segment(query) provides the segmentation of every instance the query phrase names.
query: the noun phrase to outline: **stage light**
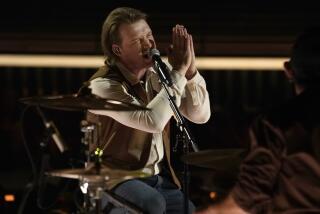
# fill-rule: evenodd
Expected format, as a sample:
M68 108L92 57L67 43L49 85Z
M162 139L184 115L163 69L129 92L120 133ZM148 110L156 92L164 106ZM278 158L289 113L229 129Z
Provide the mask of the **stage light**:
M0 66L11 67L44 67L67 68L97 68L103 65L104 61L103 56L83 55L32 55L10 54L0 54ZM207 70L265 70L263 71L272 70L282 70L283 66L283 62L288 58L276 57L196 57L196 65L198 69ZM167 61L167 57L163 57L163 61Z
M211 192L210 191L209 196L211 200L215 200L217 197L217 193L215 192Z
M15 200L15 195L11 194L5 194L4 197L4 201L7 202L14 202Z

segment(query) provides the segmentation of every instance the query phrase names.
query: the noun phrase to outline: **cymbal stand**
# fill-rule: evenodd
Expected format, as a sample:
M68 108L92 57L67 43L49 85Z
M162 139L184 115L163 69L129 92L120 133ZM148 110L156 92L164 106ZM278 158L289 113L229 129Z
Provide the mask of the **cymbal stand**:
M79 184L80 182L80 188L82 192L84 195L85 200L83 205L85 213L90 213L92 207L95 211L95 213L99 214L102 212L101 201L102 195L105 190L105 181L104 177L100 177L102 178L91 180L86 178L80 179ZM94 200L89 200L92 199Z
M81 130L84 134L84 136L81 140L81 141L84 145L85 149L85 156L86 160L85 164L85 168L90 165L91 160L91 156L90 152L89 145L90 144L94 143L95 139L95 132L96 126L95 125L90 123L85 120L82 120L81 123Z
M94 166L96 170L96 174L99 175L101 167L101 157L104 151L100 149L97 135L98 135L97 131L99 128L95 127L98 125L90 123L85 120L81 121L81 122L81 130L84 134L84 138L82 138L82 142L85 147L85 154L86 158L85 167L86 168L90 165L92 156L90 150L90 144L97 143L97 147L94 152ZM80 179L80 188L84 196L84 201L83 206L86 213L90 211L90 205L91 203L96 210L96 214L101 212L101 196L104 189L104 184L105 180L102 176L101 179L91 181L85 178ZM94 198L94 201L89 200Z
M96 212L97 214L101 213L102 209L101 204L101 200L102 194L105 188L105 178L101 176L99 180L94 182L90 182L89 187L90 190L91 188L93 193L94 194L90 195L94 200L94 207L96 208ZM97 175L100 175L101 169L101 164L102 160L103 150L99 148L99 143L96 144L98 144L97 147L94 152L94 165L96 172Z

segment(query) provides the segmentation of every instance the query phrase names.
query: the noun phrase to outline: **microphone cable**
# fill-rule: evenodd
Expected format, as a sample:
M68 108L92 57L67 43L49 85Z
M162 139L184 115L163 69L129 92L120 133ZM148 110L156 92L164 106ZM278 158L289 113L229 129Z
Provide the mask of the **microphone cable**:
M31 166L32 175L32 179L31 180L25 187L23 195L20 203L18 209L18 214L23 214L24 208L30 194L36 185L37 181L36 176L37 178L37 171L35 163L33 159L29 148L27 144L26 137L24 131L25 130L24 125L25 113L26 115L27 110L29 110L31 106L27 105L22 111L20 117L20 125L21 123L20 132L21 136L23 145L25 149L27 156Z

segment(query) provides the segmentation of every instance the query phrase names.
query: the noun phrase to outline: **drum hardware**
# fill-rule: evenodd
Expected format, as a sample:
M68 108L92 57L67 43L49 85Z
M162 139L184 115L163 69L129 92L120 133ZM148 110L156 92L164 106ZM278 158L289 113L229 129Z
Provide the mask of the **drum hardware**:
M84 197L82 208L85 213L101 213L103 208L101 202L102 196L106 196L108 198L108 202L118 207L122 207L134 213L142 213L139 209L134 206L127 203L120 198L116 198L112 193L107 190L106 182L113 179L127 179L150 176L140 171L134 171L130 172L123 170L114 170L105 166L102 166L102 161L103 151L99 145L99 137L100 124L95 124L85 121L81 121L81 131L84 132L84 138L82 138L82 142L85 146L85 152L86 162L84 168L76 169L68 169L56 170L46 173L47 175L74 179L78 179L80 189ZM90 150L90 145L96 146L96 148L92 153Z
M82 120L81 123L81 132L85 133L84 134L84 136L81 140L82 144L84 145L85 151L86 162L85 163L85 169L90 164L91 160L90 148L90 144L97 142L98 136L97 125L89 122L85 120Z
M50 176L65 178L74 179L79 180L79 184L81 191L84 195L83 209L87 212L90 210L95 209L96 213L101 213L101 198L103 194L108 198L108 202L112 203L115 207L122 207L133 213L142 213L138 208L128 203L119 197L110 192L106 187L106 182L116 179L125 179L123 180L140 177L141 178L146 177L150 175L140 170L130 171L113 169L102 165L101 166L100 170L97 170L95 164L91 163L87 168L73 169L65 169L55 170L45 173ZM103 155L98 150L97 155Z
M248 152L244 149L213 149L211 150L206 150L198 152L189 153L189 154L181 157L181 160L186 163L190 165L211 169L219 171L223 171L227 173L237 173L239 169L240 165L240 164Z
M150 176L149 174L139 171L114 170L102 165L102 159L103 151L99 145L99 124L92 124L82 120L81 125L81 130L84 134L84 136L81 140L85 147L85 154L86 160L85 167L80 169L66 169L49 171L43 174L50 176L74 179L79 179L79 186L81 191L84 195L85 201L84 199L83 207L86 213L94 211L97 213L101 213L101 199L102 195L106 195L110 203L117 207L122 207L133 213L142 213L140 209L130 204L120 197L113 195L106 187L106 182L115 179L121 179L125 180L133 178ZM53 109L69 111L76 111L99 110L129 111L136 110L149 110L148 108L133 104L111 99L104 99L96 96L90 93L83 95L75 94L67 95L32 97L23 98L18 101L28 105L34 105L39 109L42 107ZM91 153L89 148L92 143L97 148ZM91 161L93 158L93 164Z

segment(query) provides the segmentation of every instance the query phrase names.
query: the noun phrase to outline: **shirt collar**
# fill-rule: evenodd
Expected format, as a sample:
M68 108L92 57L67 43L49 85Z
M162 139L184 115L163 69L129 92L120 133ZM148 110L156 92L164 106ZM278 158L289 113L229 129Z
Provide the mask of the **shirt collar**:
M120 62L116 62L116 65L121 73L125 78L131 85L134 85L140 82L142 80L140 80L132 73ZM146 82L150 76L150 75L152 72L153 68L151 67L148 69L147 70L145 75L146 79L145 78Z

